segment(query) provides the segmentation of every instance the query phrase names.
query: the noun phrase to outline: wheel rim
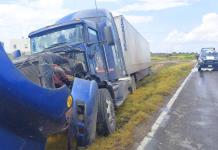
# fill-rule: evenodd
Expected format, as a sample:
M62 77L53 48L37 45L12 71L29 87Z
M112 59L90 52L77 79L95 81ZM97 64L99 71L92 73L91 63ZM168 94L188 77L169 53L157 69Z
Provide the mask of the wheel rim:
M135 91L136 89L136 84L135 77L134 76L130 77L132 78L132 90Z
M107 111L108 119L110 126L114 127L115 122L114 121L115 116L114 109L112 101L108 98L106 99L107 107Z

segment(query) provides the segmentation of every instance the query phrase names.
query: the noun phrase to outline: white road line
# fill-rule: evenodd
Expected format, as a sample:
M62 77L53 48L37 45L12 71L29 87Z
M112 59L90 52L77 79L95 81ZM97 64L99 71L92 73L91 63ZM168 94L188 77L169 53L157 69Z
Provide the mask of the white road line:
M144 138L141 142L139 146L138 145L137 150L144 150L149 142L150 142L160 126L163 121L171 108L176 100L178 96L187 82L191 76L193 72L196 72L196 65L192 70L190 74L188 76L183 82L179 88L178 88L176 92L170 100L166 106L166 109L162 112L161 113L151 128L151 130Z

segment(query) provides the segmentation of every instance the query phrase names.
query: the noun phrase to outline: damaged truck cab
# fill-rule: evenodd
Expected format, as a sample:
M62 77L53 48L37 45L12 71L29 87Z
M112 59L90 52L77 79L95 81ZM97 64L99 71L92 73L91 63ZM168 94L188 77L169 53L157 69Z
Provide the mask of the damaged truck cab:
M129 92L131 82L131 78L127 78L127 73L125 69L122 51L118 50L121 46L116 35L117 32L114 24L115 24L112 16L109 12L102 10L104 11L89 10L91 11L84 11L75 13L65 17L58 21L55 25L49 26L31 33L29 36L31 43L32 54L38 56L41 61L44 56L44 58L39 67L42 73L46 75L46 79L42 80L42 85L49 85L49 89L53 87L57 88L56 84L58 83L52 75L54 72L49 73L49 67L54 64L63 69L66 76L70 75L74 78L79 78L80 80L69 82L73 84L68 86L72 91L72 95L74 100L73 111L74 109L73 123L78 144L84 146L92 142L95 136L95 126L97 126L97 133L101 135L107 135L113 132L116 126L115 117L115 106L121 105ZM98 87L98 91L93 95L97 95L96 102L86 101L88 97L84 97L85 93L83 89L86 85L86 81L92 81L97 83ZM68 62L60 63L61 58L67 60ZM59 63L55 63L54 54L59 61ZM47 63L51 58L51 64ZM54 68L50 68L50 70L54 70ZM88 123L93 122L93 125ZM67 86L66 82L63 83ZM125 78L122 80L118 79ZM71 70L66 72L66 70Z
M4 98L0 100L0 107L3 105L8 105L14 102L13 109L7 108L0 108L0 133L0 138L6 135L8 138L6 142L0 142L4 149L28 149L32 150L39 149L44 149L47 137L55 133L66 131L70 140L74 136L79 146L85 146L91 143L95 138L97 132L100 135L108 135L115 131L116 126L115 115L115 108L120 106L124 101L130 92L134 91L136 87L136 83L146 75L150 74L150 53L148 44L146 40L121 16L114 18L111 13L102 9L97 10L88 10L76 12L61 19L53 25L40 29L29 34L31 45L31 55L20 57L14 60L14 64L19 71L17 71L6 56L3 51L0 51L0 65L6 69L2 61L8 65L9 69L5 72L1 71L0 78L0 96ZM18 144L14 146L9 144L10 139ZM2 114L7 114L10 119L1 119L6 117ZM14 124L18 124L19 129L16 131ZM16 91L21 85L23 88ZM16 106L20 106L20 108L16 110ZM12 98L17 96L17 100Z

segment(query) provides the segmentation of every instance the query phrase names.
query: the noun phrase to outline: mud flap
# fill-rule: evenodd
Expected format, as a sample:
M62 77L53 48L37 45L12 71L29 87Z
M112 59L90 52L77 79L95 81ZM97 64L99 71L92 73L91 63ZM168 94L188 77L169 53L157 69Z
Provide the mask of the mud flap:
M81 146L85 146L91 143L95 138L96 133L97 113L97 108L98 102L97 102L99 94L97 83L94 81L90 81L76 78L73 85L72 94L74 100L73 111L74 109L73 116L73 126L72 130L76 130L72 132L77 134L74 136L76 137L78 145Z

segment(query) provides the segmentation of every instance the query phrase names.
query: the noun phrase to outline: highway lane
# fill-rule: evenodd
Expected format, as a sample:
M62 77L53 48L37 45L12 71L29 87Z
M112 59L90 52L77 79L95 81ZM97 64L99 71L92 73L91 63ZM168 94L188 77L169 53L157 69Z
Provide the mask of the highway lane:
M218 150L218 72L213 71L211 72L204 72L200 73L195 70L185 85L180 93L177 98L173 106L169 112L166 116L149 143L143 148L146 150Z

